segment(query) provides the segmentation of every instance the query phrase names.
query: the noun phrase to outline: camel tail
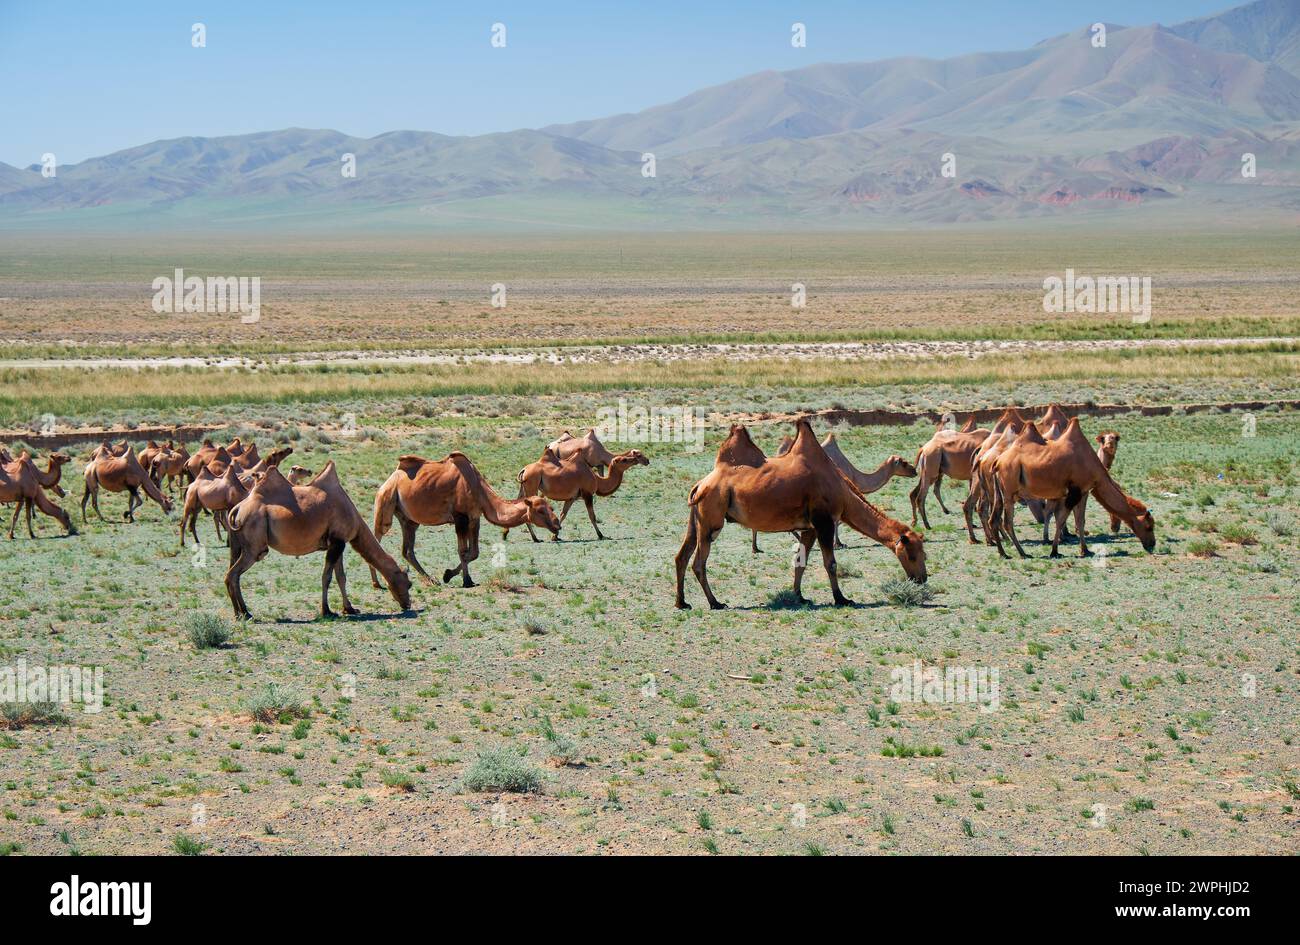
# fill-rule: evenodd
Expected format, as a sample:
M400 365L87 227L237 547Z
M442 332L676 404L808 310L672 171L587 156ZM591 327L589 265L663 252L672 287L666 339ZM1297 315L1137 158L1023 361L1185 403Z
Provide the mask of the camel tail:
M374 528L372 532L377 543L391 527L392 521L398 503L398 489L390 482L385 482L380 488L376 495L374 509Z

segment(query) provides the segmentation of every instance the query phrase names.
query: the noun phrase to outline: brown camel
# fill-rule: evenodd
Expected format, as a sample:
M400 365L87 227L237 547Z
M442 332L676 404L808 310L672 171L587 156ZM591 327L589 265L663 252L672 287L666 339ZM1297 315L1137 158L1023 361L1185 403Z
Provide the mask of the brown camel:
M867 473L858 470L843 452L838 443L835 434L831 431L821 442L821 446L831 460L859 490L865 496L880 490L895 476L909 478L917 476L917 468L896 454L889 457L874 471ZM793 443L793 438L785 437L778 448L778 456L784 455ZM840 541L837 523L835 539L835 548L840 549L847 547ZM757 532L752 532L751 551L759 551L756 540Z
M5 463L0 463L0 503L15 502L15 508L8 534L9 539L13 539L16 526L20 512L26 510L26 521L29 537L35 538L32 522L32 506L63 525L67 534L76 534L70 517L56 504L47 497L40 481L40 472L31 461L30 456L25 450L17 458Z
M222 540L222 527L229 510L245 498L249 492L249 486L242 482L232 463L221 477L216 477L205 467L193 483L187 487L180 526L180 543L184 548L186 528L190 530L195 542L199 542L196 529L197 518L202 510L212 514L217 540Z
M62 499L66 494L60 484L62 466L71 460L67 454L55 451L47 457L47 469L43 471L33 465L38 485ZM25 497L20 500L20 507L15 509L15 521L20 511L25 511L28 524L29 533L32 533L31 520L33 500ZM9 463L17 461L0 446L0 462ZM25 451L22 455L31 459Z
M231 564L224 581L237 618L251 617L241 589L241 576L272 549L288 556L299 556L325 550L320 612L323 617L334 616L327 601L331 579L336 577L345 614L357 614L347 597L343 555L347 543L383 575L396 602L405 612L410 610L410 578L382 548L339 481L332 459L310 483L294 487L275 467L268 468L245 499L227 513Z
M615 455L610 462L608 475L600 476L577 453L562 461L548 448L540 461L528 465L516 476L520 486L519 498L540 495L551 500L564 503L558 520L562 524L573 502L581 497L599 541L606 538L599 528L594 511L593 500L594 496L607 497L613 495L621 485L626 470L638 465L649 465L649 459L636 449ZM530 523L525 523L534 541L539 541ZM509 527L503 529L503 538L509 537ZM559 540L558 529L553 535L553 540Z
M256 444L252 442L238 454L231 454L233 464L245 470L250 470L258 466L261 461Z
M141 489L167 513L172 511L172 500L164 495L141 466L133 449L129 445L123 455L116 456L102 446L96 450L84 473L85 489L81 503L83 521L86 520L86 503L90 500L98 517L104 520L98 505L98 492L101 487L111 492L127 491L129 495L128 508L124 514L125 521L134 522L134 511L144 503L139 494Z
M151 439L147 441L145 448L138 455L138 460L141 466L147 471L151 472L153 464L158 456L163 452L164 448Z
M707 576L707 563L712 544L728 521L760 532L798 532L801 551L794 568L794 593L802 602L801 584L807 558L814 542L819 543L836 606L852 603L839 589L834 550L834 524L839 520L892 550L911 579L923 583L927 578L923 537L874 508L827 456L806 420L799 420L794 444L786 454L766 460L760 466L731 465L722 460L724 452L736 452L734 445L725 444L712 472L692 488L687 532L676 558L676 607L689 608L684 595L684 574L689 561L712 609L725 607L712 593ZM733 427L732 438L748 439L747 430Z
M1051 522L1064 516L1063 505L1059 502L1039 499L1031 497L1026 497L1021 500L1030 510L1035 520L1042 525L1044 544L1049 540L1049 526ZM1058 404L1051 404L1046 410L1043 417L1034 422L1041 436L1048 440L1056 439L1064 432L1070 418ZM1066 525L1062 533L1062 539L1073 538Z
M290 472L287 478L292 485L299 485L310 480L314 475L313 471L300 465L295 464L290 468Z
M1073 512L1081 556L1088 556L1085 535L1085 497L1090 494L1108 511L1118 516L1132 529L1146 551L1151 552L1155 545L1153 516L1141 502L1126 495L1113 480L1082 432L1077 418L1070 420L1061 436L1053 440L1045 439L1034 425L1028 424L994 463L994 498L991 516L994 540L1001 555L1008 558L1000 538L1004 534L1010 538L1021 557L1027 557L1014 530L1015 499L1022 495L1064 502L1065 513ZM1052 543L1051 557L1059 557L1058 549L1065 518L1064 514L1058 519Z
M545 447L563 461L576 454L580 455L587 464L603 473L612 462L614 455L602 444L593 427L582 437L575 437L566 429L560 436Z
M1120 435L1113 431L1105 431L1095 438L1099 445L1097 451L1098 457L1108 472L1111 470L1117 451ZM1110 531L1112 535L1117 534L1120 528L1121 522L1120 518L1113 513L1109 513L1110 523Z
M293 453L293 447L283 447L260 459L250 467L246 467L241 464L238 457L233 460L230 466L234 470L247 489L251 487L255 479L272 466L278 467L283 460ZM255 453L255 446L251 451Z
M475 587L469 572L469 564L478 558L480 518L486 517L491 524L508 529L522 524L537 525L557 535L561 526L553 510L544 498L537 496L508 500L499 496L470 460L462 453L454 452L441 461L431 461L415 456L400 456L397 468L380 488L375 498L374 533L381 542L396 516L402 531L402 556L426 583L434 583L415 556L415 535L419 526L453 524L456 530L459 566L444 570L443 582L447 583L459 572L465 587ZM372 567L372 584L380 585Z
M178 480L183 483L185 474L185 466L191 456L182 444L177 447L166 447L155 457L152 468L148 470L157 485L162 486L162 479L166 477L168 494L175 493Z
M959 431L953 431L942 428L937 429L928 442L918 450L915 466L919 481L909 494L912 511L912 527L917 524L918 513L925 527L930 528L926 506L928 492L932 488L942 511L949 514L941 494L941 482L944 475L953 480L966 481L971 479L974 455L990 436L991 430L975 428L973 415Z
M210 439L204 439L197 451L188 457L184 464L184 472L191 483L198 475L201 469L223 452L225 456L224 463L229 464L229 454L225 452L224 448L218 446Z
M991 465L1000 451L1014 439L1027 422L1016 407L1010 406L1005 409L971 459L971 471L969 493L963 504L963 516L970 543L979 544L973 529L973 513L977 511L983 525L987 543L992 544L993 538L988 521L988 515L992 500Z

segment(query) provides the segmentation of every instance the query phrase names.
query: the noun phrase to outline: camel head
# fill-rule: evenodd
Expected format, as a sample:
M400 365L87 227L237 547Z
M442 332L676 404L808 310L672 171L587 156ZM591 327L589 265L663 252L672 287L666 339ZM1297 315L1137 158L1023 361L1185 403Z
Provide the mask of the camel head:
M535 526L544 528L554 536L558 536L561 529L561 524L558 517L549 503L543 496L528 496L523 500L527 507L527 523Z
M290 469L290 473L288 477L289 482L293 485L299 485L310 480L314 475L313 471L302 466L294 464Z
M897 455L891 455L888 461L890 473L892 477L915 478L918 474L917 469L912 463Z
M288 456L294 452L293 447L289 446L274 451L265 458L265 461L268 466L277 466Z
M924 545L924 536L905 527L893 547L894 552L909 579L919 584L925 584L928 578Z
M170 514L173 510L173 503L170 497L164 493L160 493L162 498L161 506L166 514Z
M1155 523L1153 515L1142 502L1130 496L1125 497L1133 517L1131 525L1145 551L1152 553L1155 547Z
M1095 437L1096 442L1100 445L1100 451L1113 459L1116 453L1120 436L1117 432L1107 431L1100 434Z
M410 594L411 580L407 571L403 569L396 571L386 580L391 594L403 611L411 611L411 599Z
M611 468L618 468L625 469L639 465L651 465L649 460L640 450L632 449L613 457L610 464Z

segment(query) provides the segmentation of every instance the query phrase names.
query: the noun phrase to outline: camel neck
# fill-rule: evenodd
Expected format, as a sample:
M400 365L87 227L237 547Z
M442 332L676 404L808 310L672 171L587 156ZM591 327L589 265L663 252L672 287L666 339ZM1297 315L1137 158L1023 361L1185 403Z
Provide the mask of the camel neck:
M868 501L853 494L847 498L843 519L848 525L867 537L883 545L892 545L902 533L902 524L888 517Z
M374 567L387 579L391 578L400 569L396 562L382 547L370 529L362 521L356 534L350 543L353 548L366 562Z
M620 465L611 464L608 474L602 477L593 472L597 487L596 494L603 497L613 494L619 487L624 474L625 468Z
M1106 510L1116 515L1127 523L1132 524L1133 514L1125 495L1108 473L1103 471L1092 491L1093 495Z
M485 479L479 475L478 479L479 503L487 520L493 525L509 528L517 527L524 522L527 516L527 504L522 500L506 500L497 493Z

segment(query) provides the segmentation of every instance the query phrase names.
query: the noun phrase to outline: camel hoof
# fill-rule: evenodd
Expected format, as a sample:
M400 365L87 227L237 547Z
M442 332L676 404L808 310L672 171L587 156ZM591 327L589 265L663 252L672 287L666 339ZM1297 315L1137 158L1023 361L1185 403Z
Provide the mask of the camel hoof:
M683 600L679 600L675 602L675 608L682 610L688 610L692 609L690 604Z
M1062 556L1058 551L1054 550L1049 554L1049 558L1061 558Z
M477 582L474 582L470 580L463 581L463 587L468 588L473 588L478 586Z
M1080 557L1087 558L1093 557L1095 555L1092 551L1084 549L1080 551Z
M727 609L727 605L719 601L714 601L710 603L711 609L716 610L720 610Z
M842 597L834 600L834 605L838 607L855 606L855 602L853 600L846 597Z
M355 616L360 614L360 611L354 607L350 606L344 609L344 614L348 616Z
M331 609L326 608L321 610L320 615L320 619L335 619L338 615Z
M456 570L452 569L445 569L443 577L443 583L445 584L449 583L453 576L456 574Z

